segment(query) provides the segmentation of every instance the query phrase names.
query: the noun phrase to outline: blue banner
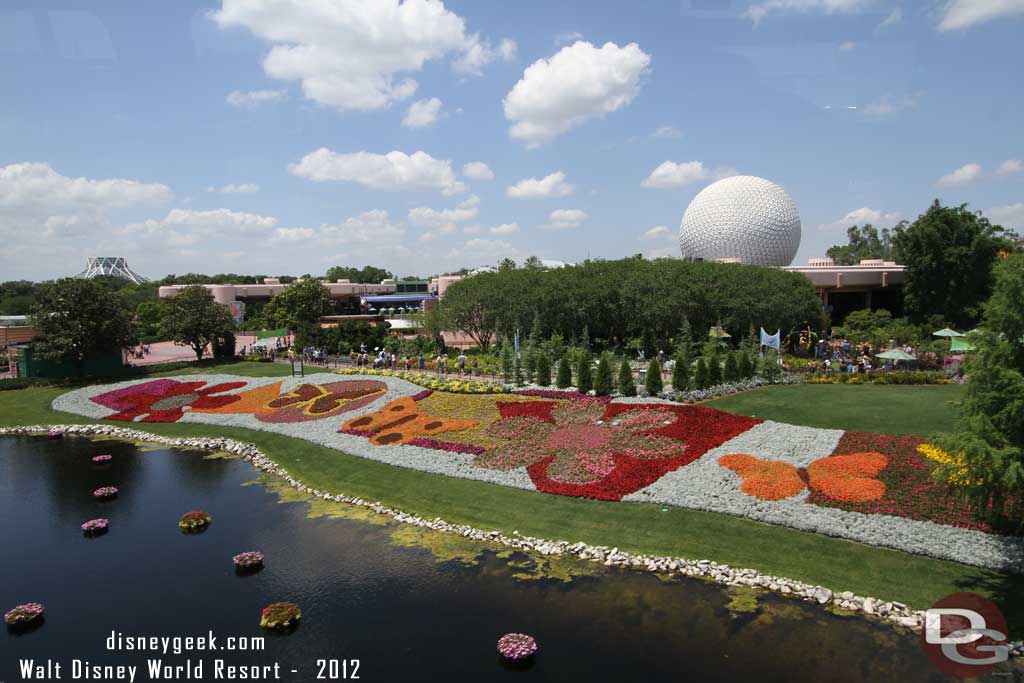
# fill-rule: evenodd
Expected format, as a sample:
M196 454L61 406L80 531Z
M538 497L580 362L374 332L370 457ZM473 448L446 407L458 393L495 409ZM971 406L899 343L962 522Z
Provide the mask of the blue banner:
M769 335L762 326L760 330L760 343L761 347L770 347L780 351L781 339L781 330L779 330L773 335Z

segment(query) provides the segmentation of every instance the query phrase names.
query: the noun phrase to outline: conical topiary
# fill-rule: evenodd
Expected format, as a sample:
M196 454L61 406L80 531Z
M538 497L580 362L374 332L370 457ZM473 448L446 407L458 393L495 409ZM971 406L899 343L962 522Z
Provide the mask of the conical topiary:
M633 379L632 370L628 360L624 359L620 366L618 377L618 391L624 396L636 396L636 387Z

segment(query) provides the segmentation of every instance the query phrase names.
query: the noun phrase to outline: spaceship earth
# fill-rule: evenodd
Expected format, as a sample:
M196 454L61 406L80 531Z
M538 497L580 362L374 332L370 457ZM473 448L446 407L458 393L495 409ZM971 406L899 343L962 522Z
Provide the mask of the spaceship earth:
M787 266L791 264L799 247L801 236L801 223L796 205L782 187L765 179L754 176L734 176L717 181L703 189L693 200L684 212L679 233L680 247L683 258L697 260L737 259L746 264L769 266Z

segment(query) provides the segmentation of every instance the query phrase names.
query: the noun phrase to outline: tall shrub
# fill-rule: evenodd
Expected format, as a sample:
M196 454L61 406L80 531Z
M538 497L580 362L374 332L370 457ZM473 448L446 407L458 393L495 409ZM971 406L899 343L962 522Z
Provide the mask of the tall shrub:
M681 392L687 390L690 382L689 363L688 358L681 353L676 355L672 373L672 386L675 391Z
M572 386L572 373L570 364L567 356L563 355L559 362L556 381L556 386L561 389L566 389Z
M694 384L697 389L706 389L709 385L709 380L708 367L703 356L697 360L694 377Z
M725 360L723 375L724 382L735 382L740 378L739 367L737 362L735 353L728 353Z
M608 358L607 354L602 354L599 361L593 386L596 395L601 396L610 395L613 390L613 377L611 364Z
M590 356L585 350L580 356L577 368L576 377L576 385L578 390L582 393L588 393L593 387L592 375L590 365Z
M718 354L714 352L708 359L707 374L709 386L714 386L722 383L722 371L720 358Z
M535 375L534 381L538 385L544 387L550 386L551 382L551 364L547 354L541 352L537 354L536 360Z
M628 360L624 359L620 366L618 378L618 390L624 396L636 396L636 388L631 367Z

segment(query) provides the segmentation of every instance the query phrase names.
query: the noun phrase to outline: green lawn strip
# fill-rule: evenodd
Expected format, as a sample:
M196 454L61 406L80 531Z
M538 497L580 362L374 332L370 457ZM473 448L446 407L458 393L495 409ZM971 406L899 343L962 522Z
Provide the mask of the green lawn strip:
M920 386L796 384L765 387L709 401L705 405L728 412L806 426L895 434L916 434L924 436L954 428L964 389L963 385L924 385Z
M1024 626L1024 578L762 523L728 515L673 508L664 513L658 505L615 503L536 493L390 466L282 435L239 428L194 424L120 423L125 426L171 437L222 435L254 444L296 477L321 490L362 497L429 518L435 517L484 529L612 546L632 552L706 559L865 595L904 602L920 609L929 606L939 597L962 590L971 590L989 596L1000 605L1012 623ZM50 403L64 388L32 388L0 393L0 425L99 422L51 410Z

